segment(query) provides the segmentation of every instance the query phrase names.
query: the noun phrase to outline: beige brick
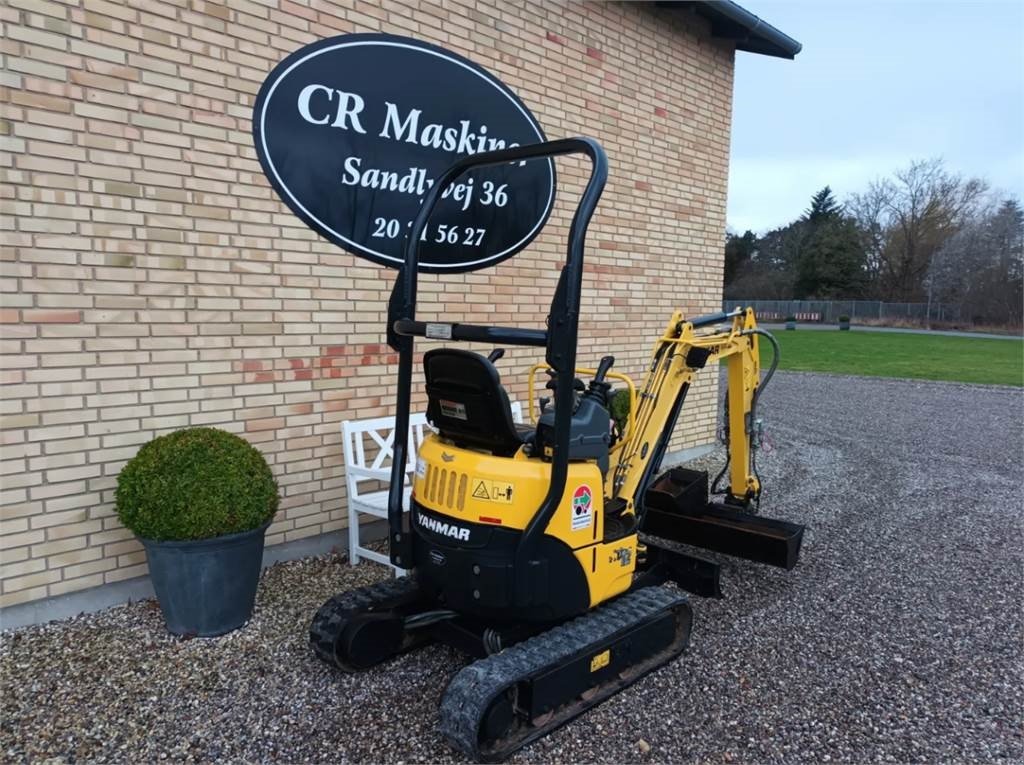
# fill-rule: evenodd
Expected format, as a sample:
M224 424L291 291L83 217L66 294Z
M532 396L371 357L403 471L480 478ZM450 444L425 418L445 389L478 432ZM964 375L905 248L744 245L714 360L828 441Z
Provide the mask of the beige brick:
M27 532L0 536L0 550L4 550L42 541L44 538L44 532L40 530L35 530Z
M66 34L55 34L37 29L14 26L8 26L7 34L10 39L20 41L31 44L62 50L66 49L68 40Z
M78 509L74 509L61 512L48 512L42 515L36 516L31 519L31 524L34 529L43 529L53 526L69 524L81 522L87 520L87 511Z
M50 556L54 556L71 551L83 549L87 544L87 537L81 536L60 540L52 541L30 547L32 556L45 559Z
M0 518L7 519L20 518L35 515L43 511L43 503L39 502L29 502L31 503L11 504L0 505Z
M89 540L89 545L96 546L120 542L134 538L132 532L122 526L118 526L114 528L90 535Z
M0 535L14 534L16 532L23 532L28 530L29 527L27 518L16 518L0 520Z
M59 81L64 81L67 77L67 71L64 67L46 63L38 60L8 57L7 66L13 71ZM35 99L27 96L15 97L15 102L41 104L43 99Z
M78 488L75 492L62 493L44 501L47 518L67 510L85 508L92 508L91 513L94 517L100 510L96 507L103 499L92 484L95 480L87 482L78 482ZM73 484L58 484L63 488ZM71 518L79 520L76 516L61 516ZM88 494L86 489L81 488L83 484L88 488Z
M0 597L0 607L4 608L22 603L31 601L46 597L47 593L47 585L40 586L13 592L5 592Z
M48 528L46 532L47 537L51 540L58 540L77 537L98 532L102 527L102 522L99 520L90 520L58 526Z
M5 555L4 559L0 567L0 579L4 580L11 579L42 571L47 568L47 560L40 558L23 560L19 562L12 562L7 560Z
M107 571L117 566L117 561L113 559L102 559L84 563L68 566L63 570L64 578L69 579Z
M147 567L144 563L109 571L104 574L104 579L106 583L110 583L146 575L147 573Z
M70 566L76 564L82 564L99 559L105 554L103 548L84 548L56 555L48 556L47 563L49 568L60 568Z
M33 427L39 424L40 420L39 414L25 414L23 415L11 415L0 418L0 426L4 429L11 429L29 427Z
M104 576L101 572L87 576L84 576L51 584L49 587L49 595L55 596L98 586L104 583Z
M35 428L29 432L29 441L40 441L73 438L84 435L84 426L80 424L71 424L73 425L56 426L41 428Z
M4 593L14 592L35 587L57 581L61 578L60 571L47 570L23 576L13 577L9 579L4 578L3 585L3 589Z
M44 0L10 0L0 11L4 28L6 106L0 137L7 152L0 164L0 204L18 227L6 230L0 268L0 366L4 493L0 513L1 580L16 581L19 590L0 589L3 606L143 575L146 569L137 541L119 524L111 508L117 471L152 436L180 427L210 424L243 434L265 452L281 482L285 505L268 538L270 544L338 530L344 525L344 486L339 427L342 418L390 413L395 364L382 333L392 275L323 243L280 203L255 161L248 125L253 95L273 63L305 41L347 31L409 34L457 49L500 76L533 108L549 135L594 134L605 144L614 168L590 233L580 354L587 364L612 351L619 369L641 375L650 343L674 307L703 314L719 306L733 60L728 43L705 44L707 23L697 17L673 26L645 4L529 3L479 5L460 0L418 8L341 5L84 0L82 7ZM496 269L445 280L426 275L420 283L422 317L507 325L547 310L573 207L561 199L545 232L522 255ZM717 382L708 375L695 385L672 449L713 440ZM583 183L582 163L559 162L564 187ZM538 355L514 348L504 362L511 369L528 366ZM525 401L525 383L509 375L512 397ZM39 584L22 578L50 572L64 578ZM414 406L425 400L418 380Z

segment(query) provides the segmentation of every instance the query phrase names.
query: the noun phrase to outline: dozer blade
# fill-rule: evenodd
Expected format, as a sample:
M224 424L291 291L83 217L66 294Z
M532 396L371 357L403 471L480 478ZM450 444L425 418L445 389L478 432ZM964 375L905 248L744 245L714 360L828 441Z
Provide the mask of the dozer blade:
M786 569L792 569L798 561L804 527L790 522L756 516L749 513L727 509L719 505L707 504L702 508L683 511L670 511L648 508L641 527L644 533L684 544Z
M673 467L657 478L645 495L646 508L641 527L643 533L680 543L790 570L797 564L804 529L802 525L753 515L747 512L708 502L708 478L706 472Z
M465 667L457 673L446 690L440 706L440 730L448 741L476 761L496 762L588 710L680 654L689 642L693 614L684 595L663 587L645 587L630 592L586 614Z

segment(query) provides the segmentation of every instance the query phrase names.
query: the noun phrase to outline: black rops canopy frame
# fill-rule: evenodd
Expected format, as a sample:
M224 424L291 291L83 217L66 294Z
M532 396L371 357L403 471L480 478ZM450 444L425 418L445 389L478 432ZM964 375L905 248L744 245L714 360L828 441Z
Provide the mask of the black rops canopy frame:
M388 345L399 353L398 395L388 507L391 561L398 566L412 566L412 534L405 522L403 498L408 442L414 337L428 336L428 324L415 320L419 240L431 214L445 189L471 168L570 154L586 154L591 162L591 173L571 224L567 254L547 318L547 330L466 324L445 325L444 339L546 347L546 360L555 372L555 437L550 484L546 497L524 531L516 552L514 594L516 605L524 606L530 603L540 564L531 556L562 499L566 483L583 266L585 234L606 182L608 169L607 156L599 143L591 138L577 137L470 155L454 163L429 190L409 234L404 265L400 270L389 303L387 334Z

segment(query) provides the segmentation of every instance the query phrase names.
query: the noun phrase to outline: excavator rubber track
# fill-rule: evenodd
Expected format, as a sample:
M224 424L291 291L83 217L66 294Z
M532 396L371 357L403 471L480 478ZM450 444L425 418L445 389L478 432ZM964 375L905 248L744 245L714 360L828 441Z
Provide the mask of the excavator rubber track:
M450 743L476 761L493 762L502 760L517 750L571 720L680 654L688 645L692 623L692 611L684 595L664 587L643 587L581 616L460 669L446 690L440 706L440 731Z
M311 647L318 657L327 664L347 672L360 671L429 641L429 637L425 632L409 633L404 630L404 614L422 602L422 594L416 577L408 576L383 581L335 595L322 605L311 622L309 633ZM352 646L361 639L362 643L376 644L379 648L374 656L360 656L358 661L352 654Z

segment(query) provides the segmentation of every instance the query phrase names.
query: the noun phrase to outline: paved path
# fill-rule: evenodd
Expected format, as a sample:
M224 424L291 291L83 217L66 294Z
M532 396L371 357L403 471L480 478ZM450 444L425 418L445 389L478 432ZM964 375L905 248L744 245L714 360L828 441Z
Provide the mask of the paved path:
M854 324L851 331L862 332L902 333L928 335L997 339L1019 340L1023 338L1019 335L1013 335L945 330L908 329L902 328L880 327ZM832 324L806 323L798 322L796 331L808 330L819 331L838 331L837 326ZM777 323L765 323L760 325L772 331L785 331L785 325Z

